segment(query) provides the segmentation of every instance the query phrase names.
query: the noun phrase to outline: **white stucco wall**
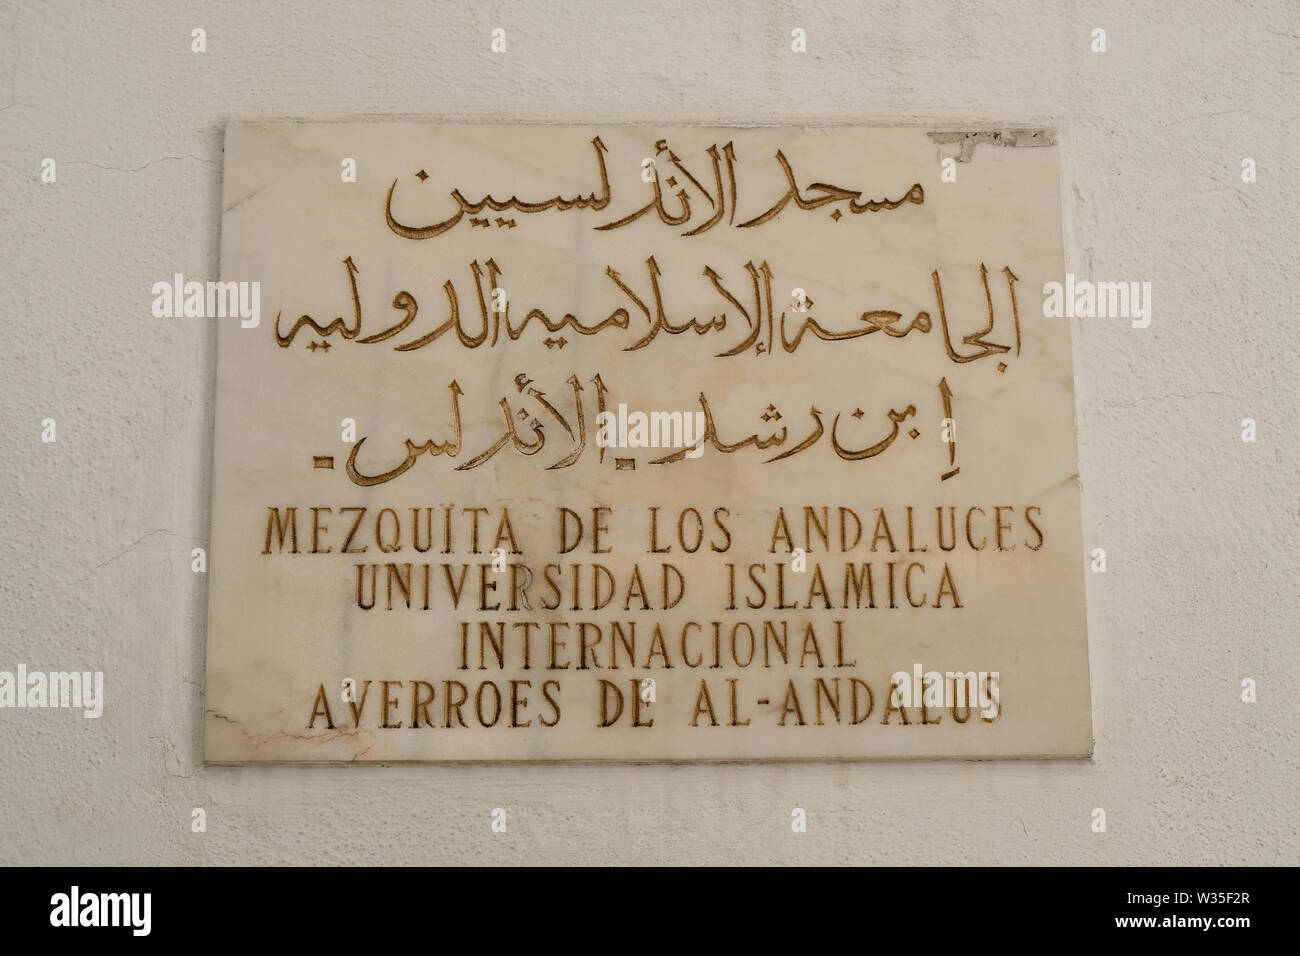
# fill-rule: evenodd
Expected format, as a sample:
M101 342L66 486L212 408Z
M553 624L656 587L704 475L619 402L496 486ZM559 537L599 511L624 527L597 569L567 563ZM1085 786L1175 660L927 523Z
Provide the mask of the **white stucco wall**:
M0 0L0 667L104 670L108 706L98 721L66 711L0 710L0 863L464 862L823 863L1297 863L1297 523L1296 211L1295 130L1299 121L1300 14L1293 3L1103 3L721 3L340 3L22 3ZM228 118L353 119L384 116L456 121L784 123L917 122L942 128L1039 123L1061 130L1067 267L1082 277L1153 282L1154 324L1139 331L1120 319L1074 325L1086 547L1105 547L1109 570L1088 577L1096 756L1092 761L630 766L565 765L204 768L200 745L207 580L190 571L190 551L208 537L215 329L209 321L152 319L150 285L161 278L217 276L222 130ZM489 32L507 29L508 54L489 53ZM509 833L491 833L489 812L507 808ZM1242 677L1259 681L1258 703L1240 702ZM793 806L809 812L808 833L790 833ZM792 28L807 30L808 53L790 53ZM40 183L42 158L57 160L57 184ZM207 29L207 53L190 52L192 28ZM1242 158L1257 160L1258 183L1241 183ZM192 807L206 809L207 833L190 832ZM1092 28L1106 29L1108 52L1090 52ZM1244 417L1258 421L1258 442L1240 441ZM1092 808L1107 810L1107 833L1091 832ZM45 417L57 420L57 443L39 441Z

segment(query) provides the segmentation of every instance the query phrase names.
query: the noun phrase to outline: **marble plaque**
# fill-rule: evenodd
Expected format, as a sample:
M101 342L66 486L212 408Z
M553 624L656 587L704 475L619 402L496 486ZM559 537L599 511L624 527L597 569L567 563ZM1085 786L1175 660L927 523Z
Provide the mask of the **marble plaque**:
M1088 756L1092 742L1070 325L1044 315L1044 285L1064 279L1058 148L1048 132L970 135L918 128L704 128L232 123L226 132L220 286L176 277L174 294L219 322L205 719L208 761L350 761L810 759Z

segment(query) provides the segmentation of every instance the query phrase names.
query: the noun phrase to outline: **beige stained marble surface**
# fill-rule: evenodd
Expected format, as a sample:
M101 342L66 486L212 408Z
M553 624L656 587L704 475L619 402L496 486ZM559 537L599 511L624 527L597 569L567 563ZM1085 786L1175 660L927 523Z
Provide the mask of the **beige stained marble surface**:
M915 128L782 129L284 124L231 124L226 131L221 278L260 284L260 324L224 319L219 333L205 729L207 761L904 758L1090 755L1092 742L1071 344L1067 320L1043 318L1043 284L1063 280L1058 147L978 145L943 183L941 158L961 152ZM597 412L708 410L713 426L700 456L653 465L673 449L597 448ZM998 672L996 720L944 706L887 711L892 673ZM507 511L512 543L498 572L491 553ZM863 589L845 600L846 567ZM806 550L806 570L795 570L790 548ZM943 441L944 418L955 421L955 445Z

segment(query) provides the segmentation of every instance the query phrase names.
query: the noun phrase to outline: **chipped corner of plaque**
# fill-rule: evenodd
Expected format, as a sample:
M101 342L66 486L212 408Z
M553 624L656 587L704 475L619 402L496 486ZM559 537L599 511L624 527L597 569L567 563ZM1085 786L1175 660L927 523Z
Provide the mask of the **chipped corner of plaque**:
M1008 127L972 130L935 130L927 132L928 138L939 147L940 159L952 158L961 163L970 162L978 145L983 144L1005 148L1030 148L1055 146L1058 142L1057 130L1045 127Z

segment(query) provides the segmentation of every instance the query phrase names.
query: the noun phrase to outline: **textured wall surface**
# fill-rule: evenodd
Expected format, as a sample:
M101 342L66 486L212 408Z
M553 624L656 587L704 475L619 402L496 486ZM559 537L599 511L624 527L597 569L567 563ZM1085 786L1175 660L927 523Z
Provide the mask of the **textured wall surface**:
M260 3L0 2L0 615L0 669L103 670L108 703L97 721L66 710L0 710L0 863L592 863L1300 863L1297 694L1298 381L1293 293L1298 253L1294 130L1300 122L1300 14L1293 3L771 3ZM467 121L827 124L912 121L944 129L1048 124L1061 132L1067 267L1080 277L1153 283L1154 322L1142 331L1119 319L1074 323L1085 547L1105 547L1108 571L1088 578L1096 757L1090 761L837 764L203 767L200 743L207 581L189 563L208 535L215 327L205 319L153 319L150 288L159 279L217 277L223 124L229 119L372 117ZM507 808L508 833L491 833L491 808ZM489 52L492 28L507 30L508 53ZM790 52L792 28L807 30L808 53ZM808 833L791 833L790 811L807 810ZM1242 678L1258 681L1258 703L1241 702ZM41 443L42 418L57 420L57 443ZM206 809L207 833L190 831L193 807ZM57 160L57 183L41 183L43 158ZM207 30L207 52L190 52L193 28ZM1107 52L1091 52L1093 28L1106 29ZM1091 832L1095 807L1107 810L1107 833ZM1258 441L1242 443L1241 421L1258 422ZM1241 182L1245 157L1257 161L1258 182Z

